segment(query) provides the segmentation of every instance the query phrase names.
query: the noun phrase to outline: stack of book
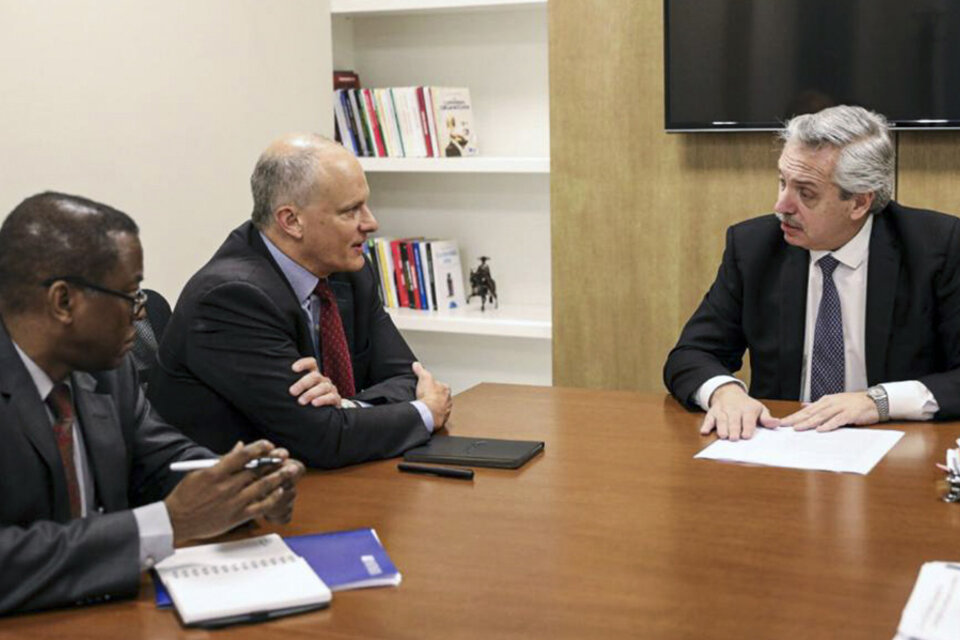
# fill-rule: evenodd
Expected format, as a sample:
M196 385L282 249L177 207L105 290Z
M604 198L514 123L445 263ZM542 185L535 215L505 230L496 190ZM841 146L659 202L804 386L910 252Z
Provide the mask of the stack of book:
M334 101L336 136L338 141L358 156L373 157L406 157L417 158L475 156L478 152L469 89L465 88L431 87L418 86L390 88L341 88L335 90Z
M447 310L464 307L464 280L458 248L455 241L428 240L421 238L394 239L386 238L370 238L363 249L379 275L383 305L388 308L407 308L431 311Z

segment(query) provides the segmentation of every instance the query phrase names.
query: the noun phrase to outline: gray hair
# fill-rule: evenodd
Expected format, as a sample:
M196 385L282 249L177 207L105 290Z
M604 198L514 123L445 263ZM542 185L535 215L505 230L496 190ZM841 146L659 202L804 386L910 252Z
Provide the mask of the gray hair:
M788 121L780 135L785 144L794 141L811 148L818 148L827 145L840 149L832 180L840 188L842 199L850 199L854 194L873 193L874 199L869 213L877 213L888 205L893 195L895 168L895 150L889 134L889 125L884 116L860 107L842 105L825 109L816 113L799 115Z
M307 204L313 192L322 164L322 151L330 144L336 144L321 136L313 133L285 139L286 144L274 144L261 154L250 178L251 187L254 203L252 221L257 228L263 230L271 224L273 212L280 206L291 204L301 207ZM296 144L290 144L289 140L295 140Z

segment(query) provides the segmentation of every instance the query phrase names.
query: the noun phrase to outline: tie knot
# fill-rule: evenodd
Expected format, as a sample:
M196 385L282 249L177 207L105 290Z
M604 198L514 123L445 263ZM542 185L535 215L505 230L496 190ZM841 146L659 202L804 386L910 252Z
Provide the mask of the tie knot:
M314 294L317 295L321 302L328 303L335 301L335 297L331 287L326 279L320 279L314 289Z
M61 382L55 385L46 400L58 421L68 420L72 420L73 412L73 408L70 389L66 384Z
M839 262L836 258L829 254L822 257L817 263L821 270L825 278L830 278L836 268L839 264Z

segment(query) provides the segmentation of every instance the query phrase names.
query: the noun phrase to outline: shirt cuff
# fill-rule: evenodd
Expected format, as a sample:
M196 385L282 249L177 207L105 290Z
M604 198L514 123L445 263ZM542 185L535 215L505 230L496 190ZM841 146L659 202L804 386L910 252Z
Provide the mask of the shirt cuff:
M173 530L165 504L161 501L133 509L132 512L135 518L139 533L139 563L141 571L150 569L158 562L173 554Z
M734 382L738 384L746 391L746 387L744 383L735 377L727 375L719 375L711 378L701 385L695 394L695 399L698 405L705 411L709 411L709 401L714 391L719 387L730 382Z
M418 410L425 426L429 433L433 433L435 425L432 413L428 407L421 401L417 400L410 403Z
M931 420L939 410L939 405L931 391L922 383L915 380L881 384L888 396L890 418L897 420Z

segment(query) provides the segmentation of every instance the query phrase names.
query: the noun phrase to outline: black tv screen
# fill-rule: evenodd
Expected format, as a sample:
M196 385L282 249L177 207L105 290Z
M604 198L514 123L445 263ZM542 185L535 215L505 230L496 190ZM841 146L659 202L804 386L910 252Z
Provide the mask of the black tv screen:
M712 130L778 130L787 118L838 104L855 104L883 113L896 128L960 128L960 0L664 0L666 130L671 131Z

